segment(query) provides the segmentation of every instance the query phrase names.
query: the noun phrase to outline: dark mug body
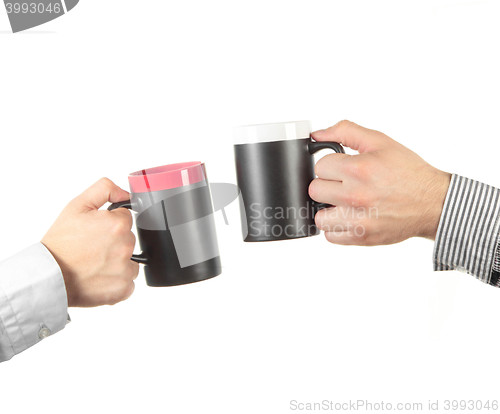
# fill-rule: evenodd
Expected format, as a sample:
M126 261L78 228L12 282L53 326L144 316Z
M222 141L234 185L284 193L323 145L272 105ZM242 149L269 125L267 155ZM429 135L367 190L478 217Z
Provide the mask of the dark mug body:
M243 222L242 227L247 229L247 234L244 240L248 242L282 240L318 235L319 231L314 222L316 210L315 204L308 194L309 183L314 179L314 157L309 151L310 138L289 140L243 144L235 145L235 154L237 178L243 201L241 212Z
M138 237L143 256L147 257L144 270L148 286L171 286L191 283L211 278L221 273L221 264L217 240L210 189L207 181L180 188L147 193L132 194L132 208L136 211Z

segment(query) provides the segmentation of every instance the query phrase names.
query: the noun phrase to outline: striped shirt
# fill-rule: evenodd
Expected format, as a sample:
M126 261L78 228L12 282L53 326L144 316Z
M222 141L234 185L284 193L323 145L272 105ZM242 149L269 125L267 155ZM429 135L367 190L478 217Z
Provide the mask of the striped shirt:
M445 201L436 236L434 250L434 270L460 270L472 275L478 279L493 286L500 287L500 190L491 186L453 174Z

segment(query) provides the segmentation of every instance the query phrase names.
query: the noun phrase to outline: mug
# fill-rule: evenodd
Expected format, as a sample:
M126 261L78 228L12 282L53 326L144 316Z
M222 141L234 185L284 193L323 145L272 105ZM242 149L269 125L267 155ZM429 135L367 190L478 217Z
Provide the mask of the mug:
M315 178L314 167L314 153L322 149L330 149L338 153L344 153L343 146L334 142L316 142L311 139L311 125L309 121L300 121L241 126L234 129L234 147L238 187L241 193L240 208L244 242L255 242L291 239L311 236L319 234L319 229L315 226L314 217L317 211L329 205L314 202L308 195L309 184Z
M134 256L130 259L145 265L144 269L147 285L156 287L181 285L204 280L220 275L222 269L216 233L212 200L204 163L199 162L185 162L137 171L128 176L131 195L131 200L109 205L108 210L124 207L131 209L135 212L138 239L143 253Z

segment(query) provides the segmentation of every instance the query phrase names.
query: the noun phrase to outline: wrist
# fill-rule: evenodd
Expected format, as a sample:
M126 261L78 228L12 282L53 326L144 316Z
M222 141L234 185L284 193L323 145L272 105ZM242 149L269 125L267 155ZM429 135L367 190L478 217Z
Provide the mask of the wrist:
M420 213L419 223L416 236L434 240L436 235L444 204L450 183L451 178L451 174L433 168L432 172L429 176L428 182L424 186L421 200L423 200L419 207Z
M65 260L57 253L57 249L54 248L52 243L45 237L40 241L50 253L58 265L62 275L64 282L68 302L68 306L71 307L74 302L73 291L73 285L71 276L71 272Z

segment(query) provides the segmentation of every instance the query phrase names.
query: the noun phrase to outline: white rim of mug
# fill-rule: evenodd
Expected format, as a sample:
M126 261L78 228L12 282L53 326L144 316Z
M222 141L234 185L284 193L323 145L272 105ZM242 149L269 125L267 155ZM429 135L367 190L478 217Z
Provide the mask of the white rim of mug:
M280 141L293 140L309 138L312 131L311 122L307 120L303 120L301 121L292 121L273 123L258 124L246 125L233 128L233 141L234 145L257 143Z

